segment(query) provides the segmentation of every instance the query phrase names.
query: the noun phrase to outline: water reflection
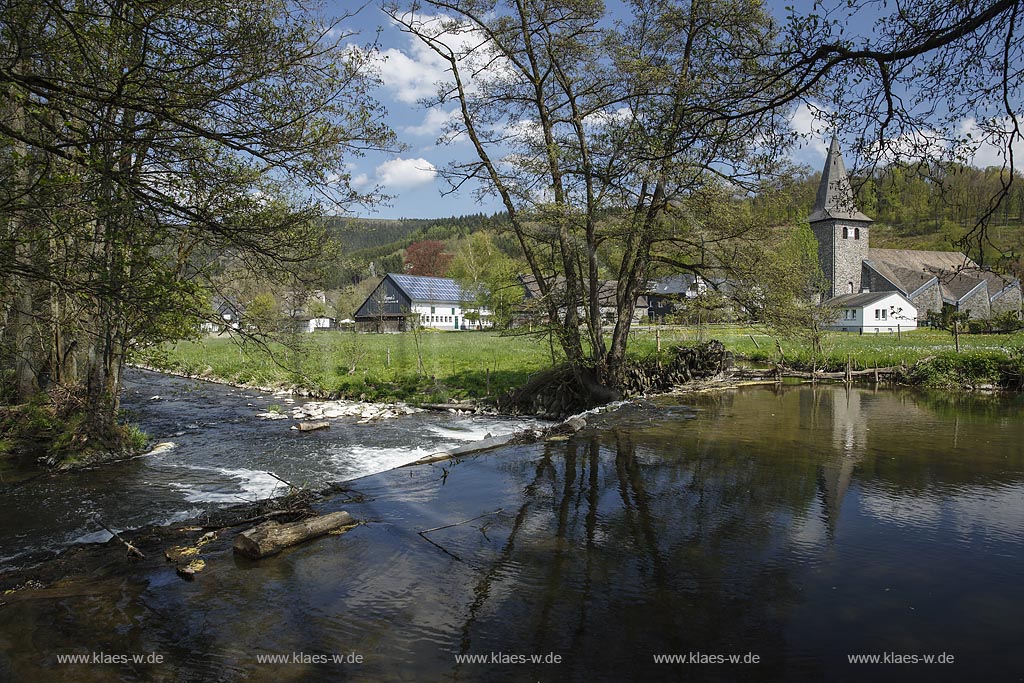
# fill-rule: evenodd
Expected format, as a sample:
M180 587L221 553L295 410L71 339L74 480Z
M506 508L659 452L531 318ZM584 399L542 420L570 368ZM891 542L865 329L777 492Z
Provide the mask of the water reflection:
M1019 573L1024 561L1024 461L1019 400L955 404L910 394L821 386L748 389L633 406L592 419L592 426L569 441L506 449L482 457L385 473L358 482L365 503L330 502L326 509L346 508L369 523L344 536L320 540L261 563L235 561L225 546L208 558L209 569L191 585L175 580L164 567L150 566L143 579L82 596L14 600L3 609L8 622L49 624L40 636L2 627L8 654L0 654L0 669L19 679L88 680L93 673L58 667L50 655L101 641L109 649L166 651L176 680L283 681L312 679L469 681L742 680L859 680L866 672L847 664L847 654L895 652L954 653L956 665L922 672L931 680L1020 675L1015 646L1024 636L1017 609L1024 599ZM365 661L357 667L256 664L256 653L360 653ZM653 655L757 654L757 665L656 665ZM561 664L466 663L460 657L558 654ZM872 678L913 676L906 669L868 670ZM154 672L117 672L130 681L154 676Z

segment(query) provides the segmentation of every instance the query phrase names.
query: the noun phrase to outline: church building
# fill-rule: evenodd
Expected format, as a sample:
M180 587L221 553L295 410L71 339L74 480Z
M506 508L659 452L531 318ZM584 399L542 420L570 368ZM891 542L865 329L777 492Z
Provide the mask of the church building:
M872 220L856 207L853 190L835 137L829 149L813 209L809 221L818 243L818 261L829 287L824 299L871 292L897 292L914 305L919 321L927 318L930 313L938 313L946 306L968 313L971 318L986 319L1010 310L1020 314L1022 301L1020 281L980 267L963 253L955 252L870 248L869 243Z

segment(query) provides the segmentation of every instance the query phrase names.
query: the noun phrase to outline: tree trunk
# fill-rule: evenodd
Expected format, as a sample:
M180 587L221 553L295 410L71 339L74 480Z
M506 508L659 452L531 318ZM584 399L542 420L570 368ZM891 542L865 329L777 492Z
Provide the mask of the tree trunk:
M277 554L283 549L326 534L331 531L356 524L355 520L348 512L340 511L288 524L280 524L272 519L236 536L233 546L234 552L252 559L259 559Z

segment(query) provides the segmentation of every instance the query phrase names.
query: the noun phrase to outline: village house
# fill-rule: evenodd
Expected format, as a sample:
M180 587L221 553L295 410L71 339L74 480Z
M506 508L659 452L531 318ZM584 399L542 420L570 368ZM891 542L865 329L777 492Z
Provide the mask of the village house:
M1020 281L982 268L961 252L926 251L870 248L869 243L871 219L856 208L852 187L836 139L832 139L809 222L818 242L818 259L829 288L823 299L873 292L897 292L916 309L917 319L922 321L948 307L978 319L986 319L1010 310L1019 316L1022 302Z
M413 322L418 321L420 327L443 330L483 329L491 326L491 312L485 308L478 309L466 305L475 298L450 278L431 277L400 274L388 274L360 306L354 315L357 327L360 331L397 332L409 330Z
M203 333L218 334L228 330L236 330L240 328L244 307L236 299L218 295L213 298L212 306L214 315L212 319L204 320L199 327Z
M515 317L516 324L525 324L536 321L547 320L547 311L540 285L532 274L520 274L518 279L523 289L523 303ZM618 283L613 279L599 282L598 301L601 319L607 323L613 323L617 312L616 300ZM648 301L646 296L641 294L637 297L633 314L633 323L639 322L648 312ZM549 291L549 296L564 298L564 276L556 276L554 285ZM585 312L582 300L576 302L580 318L584 318ZM563 301L559 303L559 310L564 312L566 303Z
M648 305L648 318L653 321L661 321L668 315L678 311L688 300L696 299L708 291L708 284L705 279L695 274L686 273L667 276L652 281L648 284L645 294Z
M827 328L833 330L863 333L894 333L917 328L917 308L899 292L867 292L855 294L846 294L833 298L829 303L839 311L839 318Z

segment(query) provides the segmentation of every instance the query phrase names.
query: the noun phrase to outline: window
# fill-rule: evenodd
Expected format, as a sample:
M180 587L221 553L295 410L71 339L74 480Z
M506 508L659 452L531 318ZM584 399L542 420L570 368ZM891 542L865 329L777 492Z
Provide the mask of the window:
M848 281L848 293L853 295L854 291L854 285L852 281Z
M875 309L875 319L877 320L881 319L881 313L880 309Z
M885 309L881 309L881 318L882 320L886 320L887 318L887 310Z
M854 237L855 241L860 239L860 230L859 228L855 228L854 233Z
M842 234L842 238L844 239L848 239L849 235L849 231L848 227L843 227Z
M456 313L456 309L454 308L453 308L451 310L453 317Z
M430 310L431 314L434 314L436 311L434 306L431 306Z

